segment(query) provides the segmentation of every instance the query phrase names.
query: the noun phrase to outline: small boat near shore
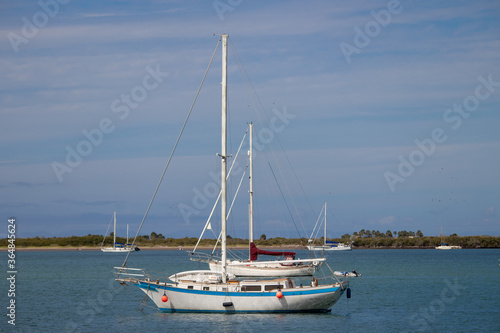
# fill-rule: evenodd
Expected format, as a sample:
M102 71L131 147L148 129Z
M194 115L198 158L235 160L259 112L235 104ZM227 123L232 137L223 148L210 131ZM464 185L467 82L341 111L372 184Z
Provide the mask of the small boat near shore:
M347 244L339 242L329 241L327 239L327 232L326 209L327 205L325 201L324 206L312 233L310 239L309 237L307 248L312 251L352 251L352 244ZM320 220L321 216L323 216L324 233L323 240L323 244L319 245L313 244L314 241L313 236Z
M461 249L463 248L461 246L451 245L446 244L443 242L443 238L442 225L441 228L441 244L434 249L443 250Z
M334 275L336 276L343 277L362 277L360 276L362 275L354 270L350 272L346 271L344 272L338 271L334 271Z
M116 242L116 210L113 215L114 224L113 237L113 246L109 247L103 247L103 244L106 236L104 237L103 242L101 246L101 251L107 253L124 253L137 251L141 250L136 246L131 244L128 244L128 224L127 227L127 240L126 244Z

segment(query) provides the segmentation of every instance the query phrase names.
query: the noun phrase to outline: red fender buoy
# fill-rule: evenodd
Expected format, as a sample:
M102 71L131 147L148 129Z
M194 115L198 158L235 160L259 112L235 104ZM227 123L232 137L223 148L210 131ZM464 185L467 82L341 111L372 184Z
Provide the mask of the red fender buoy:
M168 296L164 294L161 299L162 301L163 302L167 302L168 300Z
M276 294L276 296L279 300L280 299L283 297L283 293L280 291L279 290Z

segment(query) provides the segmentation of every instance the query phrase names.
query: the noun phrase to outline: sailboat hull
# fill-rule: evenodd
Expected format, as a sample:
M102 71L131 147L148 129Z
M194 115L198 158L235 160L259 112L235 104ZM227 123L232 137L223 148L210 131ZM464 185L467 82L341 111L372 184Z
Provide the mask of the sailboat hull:
M288 289L282 291L282 297L278 299L276 290L264 292L240 292L222 291L231 289L230 285L222 285L219 291L209 291L183 288L172 285L161 285L153 283L141 283L135 284L150 297L162 312L208 312L231 313L265 313L288 312L327 312L340 298L347 287L348 281L331 285ZM165 295L169 299L165 302L161 299Z
M310 250L321 251L351 251L353 247L349 246L342 245L334 246L310 246L312 245L306 247Z
M461 249L461 246L455 246L451 245L453 246L447 245L441 245L437 247L436 248L436 249L441 250L448 250L457 249Z
M124 253L138 251L138 249L137 247L131 248L133 247L109 247L107 248L101 248L102 253L103 252L110 253Z

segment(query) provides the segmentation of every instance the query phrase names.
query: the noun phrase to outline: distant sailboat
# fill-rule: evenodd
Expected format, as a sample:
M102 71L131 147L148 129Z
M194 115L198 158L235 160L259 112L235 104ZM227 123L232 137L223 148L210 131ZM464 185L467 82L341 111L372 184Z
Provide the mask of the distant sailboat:
M352 244L347 245L344 243L329 241L327 239L327 232L326 209L327 205L325 201L323 209L311 235L308 241L309 245L306 247L310 250L317 251L352 251ZM323 216L324 232L323 245L313 245L314 240L313 235L315 231L317 225L320 220L321 216Z
M442 226L441 227L441 242L440 246L436 247L436 249L441 250L446 250L459 249L463 248L461 246L449 245L444 243L443 241L443 237Z
M112 253L110 252L116 253L120 253L137 251L141 250L136 246L132 246L132 244L128 244L128 224L127 227L127 239L126 244L118 243L116 241L116 210L113 215L114 222L113 241L113 246L111 247L105 247L101 246L101 251L103 252ZM104 238L105 239L106 235ZM103 242L104 244L104 239Z

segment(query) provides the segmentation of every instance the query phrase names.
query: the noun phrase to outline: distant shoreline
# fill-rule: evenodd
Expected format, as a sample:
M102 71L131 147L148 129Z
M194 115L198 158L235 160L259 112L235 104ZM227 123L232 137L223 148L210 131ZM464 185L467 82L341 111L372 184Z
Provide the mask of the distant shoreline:
M51 247L16 247L15 251L23 252L38 251L47 251L45 252L54 251L100 251L100 247L95 247L83 246L79 247L69 246L59 247L53 246ZM370 250L393 249L397 250L400 249L419 249L424 250L435 249L435 246L419 247L410 246L402 247L397 247L383 246L381 247L353 247L353 250ZM149 247L145 246L140 248L141 251L160 250L173 251L177 250L190 251L194 248L191 246L186 247L162 246ZM260 246L260 248L277 249L281 249L285 248L288 250L306 250L306 248L302 246ZM247 248L243 246L238 246L234 247L229 247L229 249L235 250L239 249L244 250ZM199 250L212 250L212 247L198 247ZM6 247L0 247L0 252L5 252L9 249ZM473 248L476 249L490 249L492 248L483 248ZM344 252L342 251L330 251L333 252Z
M464 248L500 248L500 236L458 236L454 235L446 237L415 236L404 236L390 237L382 233L378 235L375 231L376 237L362 237L358 235L354 239L345 237L327 239L331 241L352 244L353 249L432 249L443 243ZM27 251L45 251L99 250L101 246L112 246L112 240L103 243L103 235L90 235L84 236L58 237L39 237L8 239L0 239L0 251L15 246L16 250ZM154 233L150 235L137 236L133 244L144 250L165 250L192 249L196 244L207 250L211 250L216 240L208 239L200 240L194 237L174 238L169 238ZM306 248L309 240L305 238L284 238L280 237L268 238L264 235L254 241L256 246L260 248L297 250ZM249 239L227 237L227 246L232 249L248 249ZM128 243L127 239L118 237L115 242L123 244ZM324 239L319 239L314 243L321 244ZM403 230L398 233L403 235Z

